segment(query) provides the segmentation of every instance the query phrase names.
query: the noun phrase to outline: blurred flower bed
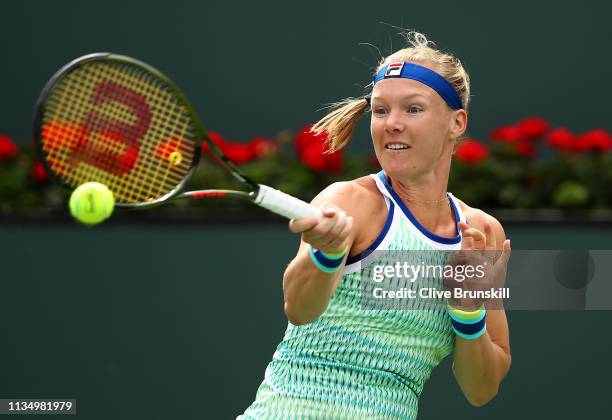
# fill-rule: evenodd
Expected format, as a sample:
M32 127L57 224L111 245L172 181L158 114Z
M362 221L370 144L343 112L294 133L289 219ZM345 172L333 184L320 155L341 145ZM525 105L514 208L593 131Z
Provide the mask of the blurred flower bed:
M565 128L551 128L545 120L532 116L514 124L501 126L492 130L486 142L471 138L462 141L455 152L448 189L471 206L486 209L580 209L584 210L607 209L612 208L612 136L604 129L594 129L580 134L574 133ZM380 170L375 156L358 156L342 151L330 154L325 153L325 137L311 134L308 126L293 132L289 130L281 132L274 138L256 137L246 142L233 141L216 132L209 133L211 138L240 168L243 173L257 182L269 185L308 201L332 182L351 179ZM35 210L51 212L65 212L69 192L52 182L44 167L37 158L31 145L20 147L9 137L0 135L0 215L13 215ZM204 148L203 161L189 181L187 189L221 188L240 188L223 169L213 162L209 152ZM207 200L177 200L170 207L174 209L194 208L199 212L223 213L228 212L241 213L249 203L224 200L214 203Z

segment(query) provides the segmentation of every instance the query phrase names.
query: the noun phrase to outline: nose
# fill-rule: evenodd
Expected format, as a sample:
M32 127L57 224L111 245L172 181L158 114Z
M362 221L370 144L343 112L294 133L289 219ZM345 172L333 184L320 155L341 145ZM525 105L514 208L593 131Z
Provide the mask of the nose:
M394 111L390 111L385 121L385 130L388 132L400 132L404 130L404 125L399 112Z

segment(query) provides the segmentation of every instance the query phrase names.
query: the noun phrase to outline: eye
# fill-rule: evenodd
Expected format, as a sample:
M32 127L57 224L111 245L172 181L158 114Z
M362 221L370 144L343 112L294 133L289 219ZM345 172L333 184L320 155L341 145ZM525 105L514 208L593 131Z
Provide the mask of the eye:
M418 106L414 105L413 105L409 107L408 112L411 113L418 113L422 111L422 108Z
M382 115L386 113L385 109L380 107L377 107L373 108L373 113L377 115Z

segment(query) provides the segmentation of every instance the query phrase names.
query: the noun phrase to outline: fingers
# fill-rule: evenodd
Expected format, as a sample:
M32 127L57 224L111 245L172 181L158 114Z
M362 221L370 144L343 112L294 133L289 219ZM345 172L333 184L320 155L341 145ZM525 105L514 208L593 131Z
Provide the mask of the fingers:
M503 242L502 247L502 253L500 257L500 260L501 258L503 264L507 264L510 258L511 254L511 242L508 238Z
M316 226L318 222L322 223L321 227L330 227L329 219L334 217L334 216L340 209L332 203L325 202L321 205L323 217L320 221L317 217L308 217L297 219L291 219L289 222L289 228L291 232L296 233L301 233L306 232L310 230Z
M468 235L470 235L473 239L473 246L475 250L484 250L486 247L486 237L484 233L479 230L475 229L468 229L470 230L466 231Z
M496 241L496 236L495 232L492 227L490 222L487 220L484 225L485 244L486 250L491 251L495 250L497 242Z
M304 217L306 218L294 219L289 220L289 228L291 232L296 233L301 233L309 230L313 228L317 224L318 220L316 217Z
M465 222L460 221L459 223L459 227L461 231L462 240L461 241L461 249L464 250L469 250L473 249L473 239L470 237L466 237L465 232L469 227Z
M326 252L341 252L347 247L346 243L352 231L353 225L353 218L348 216L345 212L332 203L326 202L321 205L323 218L319 220L313 217L308 217L289 221L289 229L295 233L302 233L302 240L316 248Z
M462 249L471 250L484 250L486 246L486 237L484 233L477 229L471 227L467 224L463 222L459 223L461 229L463 238L462 243ZM465 244L463 243L465 240Z
M331 242L324 246L324 252L326 249L333 250L341 250L345 248L347 240L352 230L353 226L353 218L349 216L346 218L346 222L343 229L339 232L335 239L334 238Z
M329 228L321 234L317 234L313 232L312 238L317 240L321 240L321 242L327 241L326 245L330 243L343 231L347 224L347 217L346 212L340 211L336 217L328 220Z
M493 282L495 287L502 287L505 283L508 264L510 257L511 253L510 240L506 239L502 245L502 250L497 260L494 265L493 278Z
M314 228L306 232L303 238L306 241L316 247L314 244L318 244L319 248L327 244L341 232L346 222L346 213L335 207L326 207L323 211L324 216Z

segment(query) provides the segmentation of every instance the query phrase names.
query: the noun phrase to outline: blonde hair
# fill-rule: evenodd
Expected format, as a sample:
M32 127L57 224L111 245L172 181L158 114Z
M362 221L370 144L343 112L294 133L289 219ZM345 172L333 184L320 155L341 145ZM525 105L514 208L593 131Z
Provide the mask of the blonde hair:
M436 66L435 70L451 84L461 99L464 110L467 112L470 98L470 83L469 76L459 59L449 53L437 49L434 43L428 40L424 34L417 32L404 33L408 46L382 59L376 69L375 73L388 64L394 62L403 61L432 64ZM363 98L347 98L330 106L331 111L315 124L310 130L317 134L327 132L327 145L329 153L342 149L349 141L357 123L369 107L369 99Z

